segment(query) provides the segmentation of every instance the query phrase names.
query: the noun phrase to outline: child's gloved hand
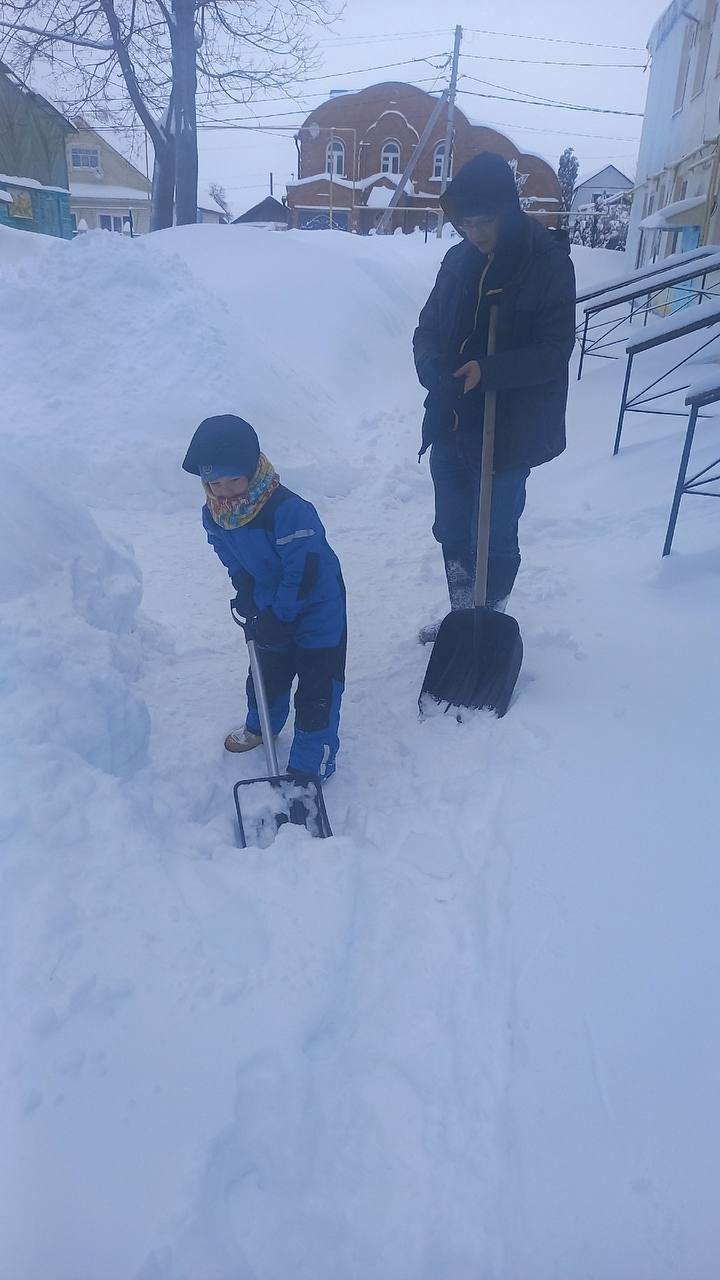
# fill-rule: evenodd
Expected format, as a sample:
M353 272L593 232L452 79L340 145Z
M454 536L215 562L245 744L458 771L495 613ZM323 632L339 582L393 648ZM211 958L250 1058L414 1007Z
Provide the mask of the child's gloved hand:
M290 637L291 624L283 622L277 618L272 609L268 607L260 612L252 621L252 627L257 644L267 647L280 647L289 643Z
M245 591L239 590L231 603L233 610L243 618L248 619L254 616L256 612L256 606L251 593Z

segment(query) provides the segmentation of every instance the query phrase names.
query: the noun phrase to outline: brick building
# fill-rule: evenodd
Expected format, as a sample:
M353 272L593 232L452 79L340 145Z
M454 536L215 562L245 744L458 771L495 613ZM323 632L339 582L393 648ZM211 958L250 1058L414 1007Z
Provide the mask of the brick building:
M384 82L353 93L336 93L309 115L296 136L299 160L297 181L287 187L292 227L321 228L330 226L367 234L376 225L390 199L438 100L417 86L399 82ZM472 124L456 105L451 174L478 153L487 150L503 155L515 170L523 206L547 225L555 225L560 199L559 181L551 166L537 156L521 153L505 135L484 126ZM401 228L405 233L425 225L427 218L434 228L438 208L446 119L443 111L393 216L392 229Z

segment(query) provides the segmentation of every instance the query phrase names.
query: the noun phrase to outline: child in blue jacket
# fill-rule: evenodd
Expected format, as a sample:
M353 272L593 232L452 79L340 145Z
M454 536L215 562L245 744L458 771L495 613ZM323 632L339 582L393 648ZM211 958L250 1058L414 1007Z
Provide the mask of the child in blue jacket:
M279 734L288 718L292 680L299 677L295 699L295 729L287 772L324 779L332 775L339 746L338 732L346 653L345 591L339 561L326 539L325 530L313 505L281 485L277 472L262 452L254 429L244 420L232 414L206 418L194 432L182 468L202 479L205 496L202 517L208 540L227 569L236 592L235 607L242 616L254 619L257 648L264 675L274 735ZM263 742L251 675L247 682L248 711L244 729L230 733L224 741L227 751L249 751Z

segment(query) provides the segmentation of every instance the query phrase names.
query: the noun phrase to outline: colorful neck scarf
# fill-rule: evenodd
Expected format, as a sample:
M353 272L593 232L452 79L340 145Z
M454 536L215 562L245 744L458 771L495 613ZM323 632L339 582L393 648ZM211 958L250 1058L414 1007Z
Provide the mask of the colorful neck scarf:
M248 491L240 497L232 499L220 498L213 494L208 483L203 481L207 504L214 521L223 528L232 529L244 526L252 521L269 499L280 483L280 477L265 455L261 453L257 468L250 482Z

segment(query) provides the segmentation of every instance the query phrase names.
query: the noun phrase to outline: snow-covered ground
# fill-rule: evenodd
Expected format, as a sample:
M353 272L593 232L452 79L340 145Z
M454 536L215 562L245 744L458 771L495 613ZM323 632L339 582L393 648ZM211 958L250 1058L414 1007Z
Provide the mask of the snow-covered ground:
M670 560L659 560L684 427L681 418L628 418L620 456L610 457L623 367L595 360L571 393L567 454L532 474L522 532L524 562L511 606L524 634L526 661L508 717L418 718L416 697L428 654L414 641L418 625L445 608L427 464L416 464L421 403L410 354L411 333L446 243L199 226L135 240L99 233L65 244L5 231L0 242L3 467L0 473L0 690L3 740L0 925L3 1051L0 1275L19 1280L696 1280L717 1276L720 1040L716 785L720 539L715 502L685 500ZM228 616L228 582L203 538L198 485L179 466L199 418L225 410L249 417L285 481L316 503L343 563L350 605L350 650L339 771L326 796L337 838L323 843L286 827L268 851L235 848L231 788L244 766L222 752L223 734L243 716L244 647ZM618 254L577 250L580 284L618 276ZM698 459L720 455L718 426L698 429Z

